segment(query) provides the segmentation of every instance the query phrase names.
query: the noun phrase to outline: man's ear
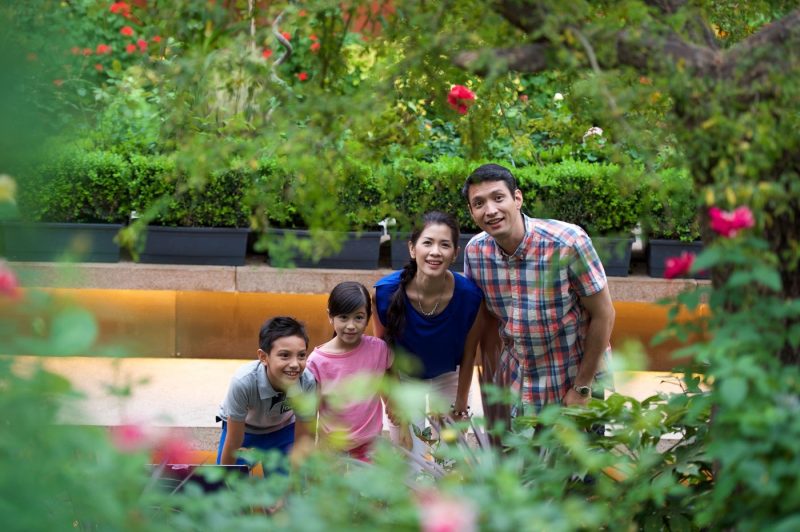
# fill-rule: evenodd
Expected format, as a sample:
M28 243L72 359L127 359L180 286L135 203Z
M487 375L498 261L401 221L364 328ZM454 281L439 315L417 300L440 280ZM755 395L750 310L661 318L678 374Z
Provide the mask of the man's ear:
M266 352L259 348L257 352L258 356L258 358L262 363L266 365L267 361L268 355Z
M514 193L514 197L516 205L518 209L522 209L521 208L523 204L523 197L522 192L520 189L516 189Z

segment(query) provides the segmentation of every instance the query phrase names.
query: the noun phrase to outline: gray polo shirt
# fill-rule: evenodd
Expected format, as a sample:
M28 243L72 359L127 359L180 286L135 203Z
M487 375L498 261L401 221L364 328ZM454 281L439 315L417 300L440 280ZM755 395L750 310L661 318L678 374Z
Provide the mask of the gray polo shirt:
M295 421L295 415L284 394L275 390L268 380L265 367L260 360L255 360L240 367L233 376L226 396L220 407L218 416L224 420L245 421L245 432L253 434L266 434L282 429ZM306 368L298 381L300 392L313 392L317 386L312 373Z

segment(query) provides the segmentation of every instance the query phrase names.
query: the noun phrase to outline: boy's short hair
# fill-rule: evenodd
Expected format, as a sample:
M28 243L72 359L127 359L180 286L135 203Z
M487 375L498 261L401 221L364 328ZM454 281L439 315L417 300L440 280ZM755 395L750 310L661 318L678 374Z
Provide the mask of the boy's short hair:
M285 337L296 336L303 338L307 348L309 339L304 325L294 318L286 316L278 316L267 320L262 326L259 333L259 346L261 350L268 354L273 344L277 339Z
M489 181L501 181L505 183L512 195L518 188L516 180L510 170L498 164L490 163L481 166L474 170L466 179L461 191L463 198L469 202L469 189L470 185L483 183Z

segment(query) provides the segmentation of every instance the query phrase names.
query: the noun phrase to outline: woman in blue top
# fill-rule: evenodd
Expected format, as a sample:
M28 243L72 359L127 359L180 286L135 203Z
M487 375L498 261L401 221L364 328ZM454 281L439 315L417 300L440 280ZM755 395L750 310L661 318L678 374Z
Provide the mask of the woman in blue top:
M373 321L376 336L384 338L394 350L406 353L418 361L419 369L414 376L428 381L433 390L452 404L450 414L457 419L466 416L468 395L472 379L477 345L482 324L482 292L472 280L449 270L458 254L459 226L451 215L435 211L424 214L422 226L413 231L408 243L410 260L403 269L384 277L376 283L374 297L377 315ZM424 452L424 445L412 433L413 451L416 455ZM407 441L405 434L401 437L399 427L393 426L390 431L394 442ZM423 429L424 420L417 425Z

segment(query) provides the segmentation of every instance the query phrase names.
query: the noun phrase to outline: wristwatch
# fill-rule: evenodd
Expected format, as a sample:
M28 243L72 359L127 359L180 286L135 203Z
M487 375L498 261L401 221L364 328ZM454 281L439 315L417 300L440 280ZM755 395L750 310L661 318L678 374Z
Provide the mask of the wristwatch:
M578 386L576 385L572 387L577 393L583 397L588 397L591 395L591 391L592 391L590 386Z

